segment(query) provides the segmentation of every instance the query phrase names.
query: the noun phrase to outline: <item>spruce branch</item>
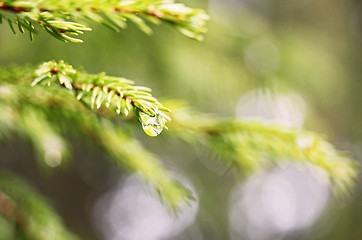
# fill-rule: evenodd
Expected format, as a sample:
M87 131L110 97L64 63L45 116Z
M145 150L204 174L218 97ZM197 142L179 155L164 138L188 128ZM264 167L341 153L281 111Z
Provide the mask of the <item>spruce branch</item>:
M336 195L345 195L351 189L354 184L358 170L357 164L346 156L339 152L320 135L308 131L292 129L281 126L273 126L235 120L224 120L195 112L186 107L181 107L176 105L171 106L176 109L172 114L173 121L169 123L171 132L186 138L191 142L200 142L220 155L226 164L234 166L236 170L241 171L247 175L253 172L268 168L286 161L299 162L316 166L322 169L329 177L332 184L332 188ZM119 143L125 139L124 134L114 135L118 130L110 130L114 127L102 126L96 116L75 99L74 94L79 95L77 83L92 84L84 94L88 94L81 97L87 106L91 106L93 98L93 104L97 105L97 96L93 97L92 89L99 81L103 84L98 75L90 77L85 72L81 74L68 65L62 63L48 62L39 68L35 86L29 89L28 84L33 79L32 75L23 73L19 70L6 70L0 73L7 82L14 84L11 80L13 76L22 81L16 87L11 84L13 91L8 91L2 88L2 97L11 96L10 92L19 91L17 104L24 103L47 109L55 107L59 113L54 112L46 116L73 116L75 112L80 113L78 117L70 120L72 126L77 126L77 130L82 129L84 135L96 131L94 138L106 151L110 155L117 159L123 159L121 162L132 171L140 171L141 175L158 187L163 181L158 178L148 177L147 167L137 165L128 149L117 148L115 144L110 150L111 142L106 139L120 137L115 143ZM14 117L14 108L9 107L9 102L0 104L0 108L4 114L0 121L0 135L7 135L8 129L14 129ZM53 85L56 83L64 87L45 88L41 85ZM108 117L113 118L112 112L103 112ZM112 84L106 88L114 89ZM114 106L118 103L110 103L110 106ZM66 108L65 112L58 109ZM85 123L91 123L87 128ZM143 157L148 160L153 157ZM66 77L59 77L58 73ZM134 159L141 159L137 155ZM74 113L69 115L68 110ZM124 84L129 84L128 79ZM68 87L68 91L62 91ZM105 92L99 88L99 92ZM102 129L108 129L105 133ZM164 186L158 189L168 188ZM30 68L28 72L34 71ZM58 120L54 119L50 122Z
M86 19L102 24L116 31L125 28L127 21L132 21L143 31L148 34L152 33L151 28L146 24L145 20L154 24L167 23L173 26L183 34L191 38L202 40L202 34L206 32L205 23L209 17L202 9L193 9L171 0L108 0L104 1L98 0L77 0L79 1L65 0L56 1L48 0L25 1L17 0L4 0L0 2L0 24L3 18L7 20L12 31L16 33L14 26L18 26L20 32L24 33L24 29L28 30L32 40L35 30L34 25L38 25L54 37L65 42L83 42L76 37L92 29L81 23Z
M158 136L166 126L166 122L171 119L163 112L171 112L158 101L150 93L150 89L145 87L133 86L134 82L124 78L114 77L108 76L104 73L94 75L75 70L72 66L67 64L62 61L59 62L52 61L42 64L35 72L36 78L31 85L41 84L46 85L59 84L69 90L74 92L78 100L82 100L92 108L98 109L102 106L113 109L119 114L122 113L127 116L131 110L141 123L144 130L149 136Z
M214 152L217 153L228 166L232 165L237 172L241 172L246 176L252 173L270 168L287 161L290 162L301 163L307 166L311 165L323 170L329 178L334 194L342 197L347 195L356 183L359 167L358 163L350 159L347 154L338 151L319 134L304 130L300 130L277 125L267 125L256 122L243 121L232 119L220 119L209 115L198 113L185 105L169 102L174 110L172 116L173 121L169 124L170 132L176 133L181 137L189 142L200 142Z
M29 83L34 80L33 73L34 68L20 68L0 69L0 109L2 113L0 117L0 136L7 137L12 132L33 134L23 130L27 125L18 119L30 110L43 113L33 115L52 129L52 134L58 134L60 139L65 139L59 134L63 134L53 127L62 123L71 128L64 128L87 136L94 140L107 154L131 172L136 172L155 187L160 193L161 198L173 208L180 205L184 200L192 197L189 192L169 176L156 159L122 128L116 122L108 120L117 115L115 111L101 111L101 119L76 99L75 94L78 94L74 86L82 74L65 64L56 65L57 70L49 63L39 67L40 79L35 80L37 84L29 89ZM172 114L173 121L169 123L170 133L180 136L192 143L200 142L221 156L222 160L228 165L232 165L237 172L242 172L246 175L269 168L287 161L292 162L303 163L307 166L312 165L322 169L328 176L332 184L332 188L336 195L345 196L354 185L358 171L357 163L338 151L320 135L315 133L278 126L273 126L231 119L227 120L219 119L213 116L201 114L186 107L170 103L174 110ZM68 87L65 80L56 75L68 71L64 76L78 75L75 82L70 76ZM82 97L86 105L90 107L93 93ZM42 86L55 83L55 87L48 87ZM36 145L42 141L31 141ZM89 80L79 82L89 84ZM48 76L42 78L43 73ZM85 80L89 77L86 73ZM122 125L127 124L126 120Z

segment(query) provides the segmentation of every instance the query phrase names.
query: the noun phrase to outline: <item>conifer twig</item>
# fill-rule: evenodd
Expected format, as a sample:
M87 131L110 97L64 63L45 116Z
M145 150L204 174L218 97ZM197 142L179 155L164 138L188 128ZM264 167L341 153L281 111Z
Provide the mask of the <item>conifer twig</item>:
M16 33L14 25L18 27L19 31L23 33L25 29L29 31L31 38L35 30L34 26L38 25L54 37L65 42L83 42L76 37L84 32L92 29L81 23L86 19L100 23L116 31L125 28L127 21L132 21L143 31L148 34L152 33L151 28L146 24L145 20L154 24L167 23L175 27L183 34L187 36L198 40L202 40L202 34L206 32L205 23L209 17L202 9L193 9L171 0L134 0L130 1L126 0L108 0L104 1L98 0L79 0L75 1L67 0L54 1L50 0L24 1L18 0L2 0L0 3L0 24L3 17L7 20L12 31Z

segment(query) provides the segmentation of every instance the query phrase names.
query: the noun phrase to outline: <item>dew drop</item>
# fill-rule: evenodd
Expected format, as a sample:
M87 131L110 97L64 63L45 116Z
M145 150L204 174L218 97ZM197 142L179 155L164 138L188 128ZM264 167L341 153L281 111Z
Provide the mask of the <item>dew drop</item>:
M156 116L150 116L142 112L139 115L142 126L145 133L150 136L154 137L159 135L162 131L165 126L166 121L158 112L154 115Z

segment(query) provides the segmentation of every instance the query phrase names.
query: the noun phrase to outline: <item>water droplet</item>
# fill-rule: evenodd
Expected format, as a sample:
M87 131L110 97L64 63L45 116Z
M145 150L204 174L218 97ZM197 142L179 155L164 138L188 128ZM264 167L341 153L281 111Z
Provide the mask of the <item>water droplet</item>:
M156 111L157 113L156 112L155 116L150 116L142 112L141 111L139 115L140 119L144 132L148 135L154 137L157 136L161 133L165 126L166 120Z

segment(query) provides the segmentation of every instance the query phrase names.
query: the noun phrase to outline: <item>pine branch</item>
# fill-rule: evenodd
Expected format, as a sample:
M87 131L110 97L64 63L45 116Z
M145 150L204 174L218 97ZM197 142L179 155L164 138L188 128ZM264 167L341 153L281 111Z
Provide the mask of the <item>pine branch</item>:
M230 119L226 120L216 118L212 116L195 112L188 107L177 104L170 103L174 110L172 116L173 120L169 127L171 132L176 133L181 137L189 142L200 142L218 154L228 166L232 165L237 172L243 172L246 176L252 173L270 168L287 161L305 164L307 166L312 165L323 170L329 178L334 192L336 196L346 196L351 190L356 182L359 167L357 162L353 161L345 154L338 151L320 135L309 131L294 129L282 126L275 126L254 122L244 122L237 120Z
M12 0L0 1L0 24L3 17L7 20L12 31L16 33L14 26L18 25L19 31L23 33L26 28L30 33L31 39L33 39L34 25L38 25L54 37L65 42L83 42L76 37L84 32L92 29L80 23L86 19L105 25L110 28L117 31L126 27L126 23L128 20L133 22L143 31L148 34L152 33L151 29L144 20L157 24L164 22L173 26L186 36L202 41L202 34L206 32L205 21L208 20L208 16L203 10L190 8L170 0L136 0L132 1L126 0L109 0L105 1L97 0L77 0L79 1L65 0L56 1L48 0L28 1Z
M4 239L19 239L54 240L74 240L78 239L75 235L66 230L58 215L55 212L39 194L28 186L26 183L8 173L0 172L0 217L6 220L12 227L16 231L6 234L2 231L0 236Z
M166 122L171 119L163 112L170 112L170 110L157 101L150 93L151 89L133 85L133 81L122 78L108 76L103 73L96 75L87 74L86 72L80 72L76 70L71 66L61 61L58 63L51 61L45 63L38 68L35 72L36 78L31 85L41 84L46 85L59 84L69 90L74 92L78 100L82 99L86 103L93 109L95 106L98 110L102 106L113 109L119 114L123 113L126 117L131 110L141 123L144 130L149 136L158 136L166 126Z

